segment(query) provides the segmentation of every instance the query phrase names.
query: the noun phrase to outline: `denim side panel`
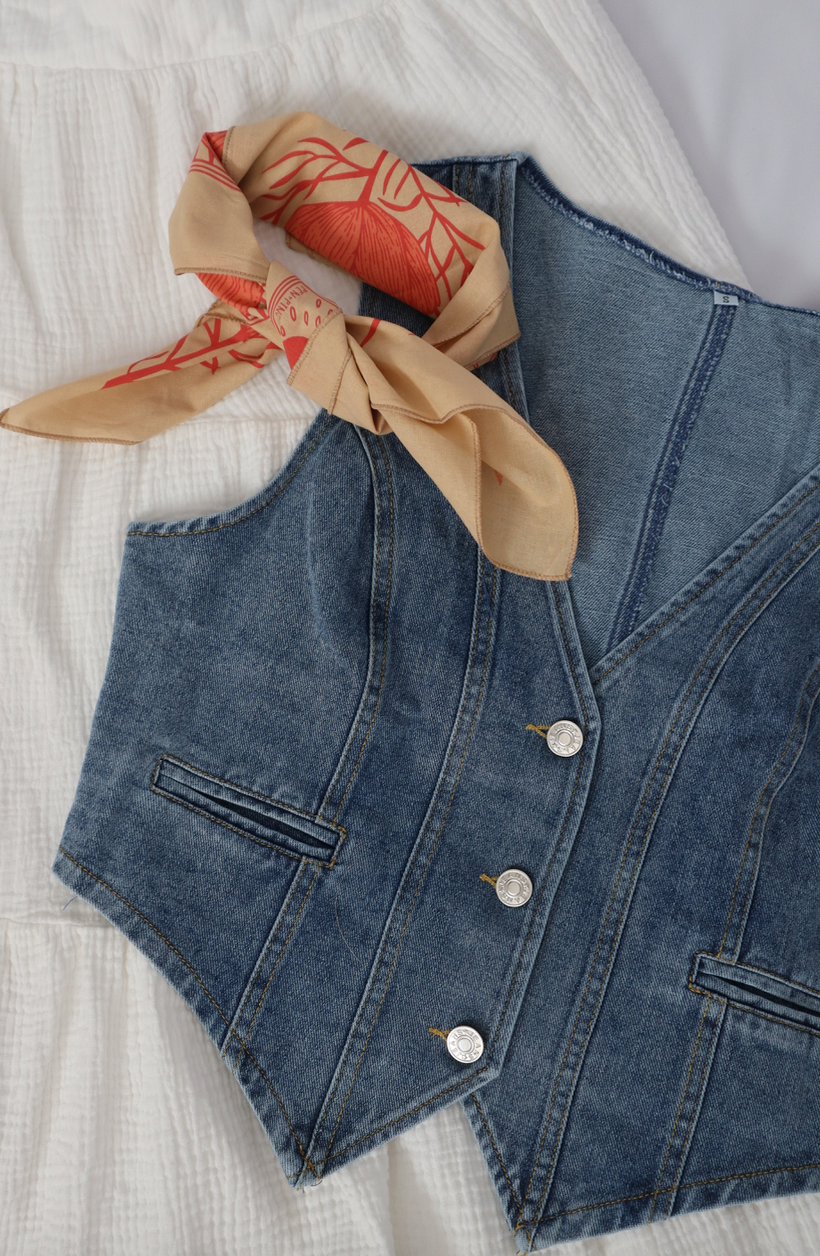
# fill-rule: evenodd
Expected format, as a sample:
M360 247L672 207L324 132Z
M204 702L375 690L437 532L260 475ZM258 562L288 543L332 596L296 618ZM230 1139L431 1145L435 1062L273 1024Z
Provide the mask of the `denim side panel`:
M366 742L348 769L348 784L335 792L325 815L345 829L346 838L333 868L318 877L300 922L296 944L288 947L270 985L263 986L258 1014L241 1036L282 1097L291 1120L307 1146L370 976L387 918L430 803L443 764L469 666L477 573L477 548L457 516L394 437L364 438L389 492L394 524L392 550L388 554L389 602L384 654L375 679L376 699L367 714ZM278 1112L248 1058L236 1060L233 1045L226 1058L249 1093L287 1171L297 1176L302 1169ZM408 1054L380 1057L381 1081L368 1098L381 1113L389 1107L393 1089L415 1078ZM427 1060L427 1024L420 1040Z
M820 661L818 557L820 534L820 493L816 474L795 489L779 508L622 647L610 664L602 663L596 688L604 729L598 779L577 850L588 840L596 852L643 847L623 932L583 1057L564 1133L556 1145L554 1179L544 1199L537 1246L661 1218L683 1203L691 1181L790 1165L810 1152L820 1161L820 1100L805 1107L807 1077L815 1077L820 1057L809 1061L802 1046L793 1092L774 1081L792 1068L789 1042L777 1062L768 1059L768 1084L751 1058L743 1060L742 1089L767 1096L750 1122L748 1105L725 1110L723 1127L706 1137L715 1087L731 1031L720 1001L693 994L687 983L696 951L720 952L760 792L793 736L807 684ZM641 817L638 796L649 778L642 755L660 765ZM617 806L625 791L615 777L635 782L635 817ZM793 881L802 875L814 830L801 835ZM576 880L576 916L591 887ZM778 940L771 934L767 968L778 962ZM695 1151L703 1137L708 1151L698 1162Z
M584 228L550 204L522 171L516 184L514 294L522 331L519 349L532 425L562 458L572 477L578 499L579 541L571 583L579 631L588 661L597 661L606 650L620 597L628 576L652 482L680 396L714 311L711 293L677 283L618 244Z
M302 1082L300 1045L304 1032L325 1035L328 1058L342 1059L309 1151L308 1174L329 1172L462 1094L499 1068L549 905L573 839L594 758L597 720L567 600L562 598L565 627L546 587L494 571L483 559L450 507L393 437L383 442L393 469L395 503L394 605L391 611L384 692L367 755L338 818L349 834L332 879L319 880L300 929L300 945L285 956L276 977L276 1010L259 1016L249 1043L258 1059L275 1058L300 1130L313 1118L313 1077ZM514 162L437 165L434 176L502 217L502 238L511 245ZM557 768L542 738L525 727L571 713L587 730L586 754ZM452 1060L430 1027L448 1028L462 1020L482 1027L489 1043L477 1078ZM495 876L515 859L531 870L538 887L531 910L514 914L503 908L482 875ZM305 952L330 1001L334 991L368 989L354 1020L327 1024L325 999L304 1008ZM424 331L428 320L373 289L363 289L361 310ZM461 683L469 709L464 727L453 723ZM453 729L452 760L445 760L439 737ZM478 638L470 643L470 623L477 594ZM504 379L520 379L514 348ZM511 799L508 783L519 781L522 763L532 767ZM395 895L392 915L379 952L379 933ZM451 921L464 916L476 920L453 934ZM338 1036L352 1026L346 1049ZM488 928L498 943L486 946Z
M186 524L183 534L152 524L148 535L135 531L126 540L110 657L78 789L62 844L100 879L115 886L185 958L222 1009L229 1014L296 871L295 861L154 792L151 784L161 756L168 753L201 771L314 815L342 748L365 682L369 647L368 611L373 547L373 497L370 473L356 435L346 424L329 424L299 473L265 504Z
M818 888L820 884L820 715L815 702L799 757L790 776L772 800L766 819L766 830L751 907L738 954L740 962L790 976L792 980L809 987L817 987L820 982L820 912L818 908ZM808 625L817 648L817 625Z
M517 576L488 577L492 616L479 627L494 638L491 656L483 658L479 639L473 680L479 700L444 795L423 838L416 863L424 865L399 906L396 943L388 939L384 965L390 964L391 977L365 1012L347 1073L338 1090L347 1100L331 1107L324 1134L311 1151L315 1162L342 1160L394 1134L419 1115L485 1084L501 1067L540 940L576 832L593 767L599 722L590 688L578 670L581 648L564 640L571 631L564 590L558 604L550 587ZM546 724L563 717L575 719L585 731L584 752L571 759L559 759L527 724ZM479 1030L487 1046L479 1062L469 1069L451 1059L441 1038L429 1029L447 1030L464 1023ZM514 911L501 904L490 881L510 866L527 870L535 892L526 907Z
M737 826L730 843L714 805L726 792L729 815L769 765L794 719L806 670L787 685L770 666L770 691L761 692L757 726L744 717L750 675L770 654L769 629L808 663L817 647L816 634L806 631L818 609L816 565L809 556L820 541L820 489L815 475L592 673L603 729L587 811L551 914L502 1075L476 1096L482 1110L472 1119L521 1243L539 1246L648 1220L695 1041L700 1053L694 1073L706 1072L715 1043L711 1024L697 1041L702 1001L686 987L694 952L716 931L720 935L746 833ZM515 1104L516 1086L527 1078L528 1104ZM600 1203L640 1195L620 1220L624 1205ZM703 781L712 754L716 784ZM710 892L716 866L723 877Z
M757 805L766 783L787 757L796 761L772 799L763 798L762 815L744 815L746 843L744 866L739 863L731 915L718 946L727 958L758 972L758 997L743 1007L734 1001L727 1013L711 1084L686 1166L686 1178L724 1178L742 1164L757 1169L798 1168L820 1162L820 915L820 813L818 794L820 759L820 708L816 702L820 672L820 638L816 571L795 589L793 610L805 612L805 640L790 650L787 693L802 679L813 703L804 728L797 711L788 736L759 779L753 797ZM784 980L795 984L790 999L785 991ZM687 1207L682 1197L676 1211Z
M741 299L722 355L696 421L678 475L644 601L642 617L651 614L785 494L804 475L820 461L820 316L808 311L787 310Z
M725 1175L820 1158L820 1042L791 1044L807 1035L759 1023L740 1035L757 1043L742 1062L731 1045L738 1030L731 1014L721 1027L710 1016L721 1004L691 993L687 983L696 951L719 952L758 797L791 734L804 684L820 661L820 634L810 628L820 609L816 559L798 573L734 649L698 717L673 778L649 842L615 966L587 1054L561 1150L559 1173L549 1201L549 1213L659 1187L665 1193L654 1202L657 1219L669 1214L684 1157L686 1178ZM793 831L791 874L767 887L785 908L816 864L816 823ZM794 966L786 960L777 933L766 933L765 966L793 979L820 981L820 965L806 958ZM731 1092L712 1079L699 1117L695 1109L708 1076L709 1037L719 1029L720 1037L711 1044L721 1077L729 1055L734 1064ZM795 931L807 949L817 951L817 880L803 897L813 900L813 920L797 920ZM769 666L773 636L786 648L788 667ZM756 717L747 712L749 677L755 677ZM816 806L816 787L801 791L802 807ZM607 1077L607 1114L600 1113L600 1086ZM693 1151L686 1160L687 1138L694 1135ZM595 1152L590 1156L590 1131L595 1130ZM768 1038L768 1050L760 1052L761 1038Z

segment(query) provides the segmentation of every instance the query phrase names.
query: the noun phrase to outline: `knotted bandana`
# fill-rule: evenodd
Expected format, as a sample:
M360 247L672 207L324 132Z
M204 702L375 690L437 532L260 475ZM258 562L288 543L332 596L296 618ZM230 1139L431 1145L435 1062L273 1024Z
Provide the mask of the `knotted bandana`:
M519 337L498 224L485 214L390 153L311 114L297 113L203 135L170 220L170 248L176 274L195 272L218 299L189 333L161 352L123 368L59 387L17 404L0 416L0 426L58 439L138 443L207 408L284 350L292 370L287 381L336 416L382 436L392 431L440 489L492 563L523 576L553 580L568 578L577 538L577 511L571 479L559 458L517 413L470 371ZM268 262L253 233L253 216L285 228L290 245L338 266L435 319L423 338L384 320L347 315L276 261Z

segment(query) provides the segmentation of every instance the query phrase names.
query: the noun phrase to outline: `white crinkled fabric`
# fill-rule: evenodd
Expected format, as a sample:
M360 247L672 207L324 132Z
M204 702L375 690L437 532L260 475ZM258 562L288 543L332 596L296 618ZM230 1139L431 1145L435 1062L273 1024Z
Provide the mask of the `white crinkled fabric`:
M0 445L0 773L0 1251L8 1256L438 1256L503 1256L515 1249L481 1156L459 1106L442 1112L307 1192L292 1192L247 1102L193 1015L137 951L86 904L69 896L49 872L76 783L107 656L124 532L129 519L171 519L223 509L252 495L275 474L313 415L309 401L286 387L282 358L209 412L139 447L60 443L3 433ZM646 84L594 0L292 0L174 0L29 0L0 7L0 328L0 408L50 386L144 356L189 327L211 300L195 276L172 277L165 226L201 132L305 107L409 158L530 150L568 196L700 270L743 284L743 275ZM575 1245L584 1256L809 1253L820 1227L818 1197L796 1197L698 1215ZM352 312L357 284L300 256L294 269ZM270 230L262 238L269 253L285 248Z

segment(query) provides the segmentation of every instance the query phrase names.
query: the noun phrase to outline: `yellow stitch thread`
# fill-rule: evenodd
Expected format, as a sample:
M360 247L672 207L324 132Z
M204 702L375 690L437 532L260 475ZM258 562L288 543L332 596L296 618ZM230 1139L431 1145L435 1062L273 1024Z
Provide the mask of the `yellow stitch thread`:
M298 922L318 875L318 868L317 868L299 906L288 934L283 943L279 954L271 970L248 1028L242 1040L242 1046L245 1046L249 1038L258 1014L261 1008L272 980L293 934L297 926Z
M496 1144L482 1109L474 1093L472 1098L495 1154L500 1163L506 1179L514 1203L521 1214L521 1208L508 1171L498 1148ZM515 1233L522 1223L519 1221L516 1227Z
M366 996L365 1001L358 1015L356 1023L354 1026L353 1033L347 1047L346 1047L344 1055L341 1062L341 1068L343 1068L352 1045L353 1038L355 1035L359 1025L365 1014L368 996ZM475 634L471 634L471 649L470 658L468 664L468 673L467 671L468 679L472 674L475 655L475 647L476 641ZM378 970L381 965L385 947L381 947L376 963L376 967L373 975L375 980L375 976ZM442 778L440 778L440 782L437 787L437 791L433 803L433 808L435 809L439 799L442 786ZM328 1101L328 1108L334 1097L340 1081L341 1081L341 1069L339 1080L335 1085ZM413 855L408 873L408 879L415 865L417 857L417 853ZM317 1138L323 1127L326 1117L323 1117L316 1132L315 1138ZM450 761L450 752L448 752L448 758L445 767L445 771ZM480 571L484 569L481 566L481 553L479 557ZM461 724L461 714L458 720L458 728ZM328 1154L325 1158L325 1162L332 1157ZM378 552L377 554L377 571L378 569ZM403 937L404 929L399 940ZM416 891L416 897L418 893L418 888ZM428 856L428 864L429 862L430 855ZM414 895L413 904L415 901L415 897ZM392 965L389 971L392 971ZM427 831L426 829L425 829L425 836ZM334 1133L333 1137L335 1137L335 1129ZM411 905L411 911L412 909L412 903ZM395 961L395 955L394 957L394 963ZM426 870L426 865L425 866L425 872ZM381 1005L380 1001L379 1008ZM384 995L382 997L383 1000Z
M610 668L598 677L597 684L608 675L688 605L699 598L707 589L724 575L771 532L775 529L795 510L820 487L820 484L805 494L777 520L766 529L744 550L723 569L661 622L629 651L613 663ZM812 533L813 529L792 548L798 548ZM771 576L781 564L779 563L770 574ZM781 562L790 556L792 549Z
M698 1095L693 1106L683 1143L678 1165L678 1172L681 1173L683 1168L687 1149L703 1092L710 1067L713 1048L722 1023L722 1019L719 1015L715 1020L709 1045L706 1050L705 1059L698 1089ZM665 1216L669 1217L676 1196L673 1192L669 1192ZM653 1201L653 1210L657 1199L657 1195ZM707 999L707 1009L711 1000Z
M615 896L620 879L621 872L638 825L638 820L645 801L649 794L656 774L667 745L672 737L685 703L696 684L700 675L705 669L707 660L714 650L722 637L724 637L735 620L739 618L748 605L755 600L755 593L759 591L751 594L720 632L707 653L697 672L679 705L678 710L656 761L650 781L647 786L636 818L629 836L626 848L623 855L610 902L602 931L599 939L599 943L593 961L587 983L582 1000L581 1008L583 1008L586 996L586 992L589 986L597 957L609 917L609 911ZM735 637L731 639L728 647L715 666L711 675L708 679L710 681L719 669L724 659L728 654L737 639L744 630L742 626ZM648 827L644 836L644 840L638 855L638 861L641 858L660 804L660 799L656 804L655 808L650 818ZM660 796L662 800L664 790L667 782L673 770L675 761L673 760L668 769L661 785ZM775 595L775 594L788 577L787 575L770 593L764 604L765 606ZM637 873L637 865L633 871L627 896L627 901ZM616 936L626 909L626 902L622 909L616 928ZM582 1010L580 1008L570 1036L570 1043L572 1042L576 1026ZM783 560L780 561L767 578L767 582L775 572L782 564ZM553 1152L553 1156L550 1163L551 1168L557 1149L558 1143L557 1140ZM818 525L802 538L804 540L815 531L820 525ZM545 1186L539 1206L543 1202L543 1198L546 1191L546 1182ZM595 1014L601 995L593 1010L593 1015ZM565 1108L561 1129L566 1116L567 1108ZM536 1161L536 1167L540 1156L540 1152L541 1148L539 1146L539 1151ZM531 1186L535 1173L535 1166L530 1181ZM800 542L789 553L800 547ZM690 718L689 725L695 717L694 713ZM525 1197L525 1203L528 1195L530 1187L528 1186L527 1194ZM556 1081L556 1087L553 1093L554 1095L558 1084ZM610 958L612 954L612 948L610 948ZM586 1046L586 1038L583 1046ZM541 1145L543 1147L543 1136ZM563 1061L561 1068L563 1070ZM550 1112L552 1107L551 1103Z
M615 1198L546 1215L539 1224L544 1224L561 1217L622 1203L648 1198L656 1193L667 1194L676 1190L681 1191L718 1183L739 1180L750 1177L771 1175L783 1172L800 1172L820 1168L820 1161L796 1166L782 1166L772 1169L752 1171L686 1183L682 1183L679 1187L665 1188L658 1192L652 1191L634 1195Z
M439 1029L434 1027L429 1027L429 1033L438 1037L446 1041L448 1037L448 1032Z
M487 883L494 887L498 880L497 876L493 877L483 873L480 876L479 880L483 882Z
M271 936L259 965L260 972L284 920L291 901L304 874L307 865L305 861L300 866L287 894L280 913L280 918ZM235 1024L239 1026L247 1003L258 980L258 976L249 985L246 991L238 1014L235 1019ZM221 1056L224 1060L233 1039L237 1036L237 1028L231 1028L225 1044L221 1052Z
M213 532L238 525L254 515L267 508L289 485L301 468L333 419L334 415L329 415L306 452L304 456L294 469L290 477L272 493L271 497L244 515L227 523L200 529L196 529L189 532L177 532L159 533L134 530L129 532L127 536L142 536L160 539L165 539L170 537L179 538ZM137 442L116 441L112 443L132 444ZM71 437L63 437L57 439L79 439Z
M247 1046L240 1044L240 1049L250 1060L262 1077L276 1100L283 1114L303 1160L318 1178L318 1174L311 1161L307 1156L297 1135L282 1101L266 1074Z
M538 726L531 723L525 726L525 731L534 731L540 736L546 739L548 729L552 726L548 725Z
M194 968L145 915L107 883L82 864L61 845L59 849L69 860L117 897L148 925L190 970L227 1025L230 1023L218 1003L211 994ZM246 1054L262 1076L277 1101L290 1129L301 1155L318 1179L319 1175L312 1163L305 1155L303 1148L281 1099L274 1089L266 1075L246 1045L241 1044L241 1050Z
M582 996L582 1001L574 1024L570 1034L570 1046L574 1038L575 1030L583 1008L586 999L586 995L592 976L592 975L603 938L609 916L609 911L615 896L620 879L621 871L638 824L640 813L643 809L643 804L647 797L651 789L653 782L667 745L671 739L684 705L695 686L700 675L704 671L709 655L713 652L721 638L725 636L734 621L740 617L747 606L755 600L755 596L760 593L763 587L779 569L790 555L794 552L815 532L820 528L820 525L815 525L788 553L772 570L762 583L746 600L731 618L718 635L712 644L679 705L678 710L656 761L649 784L647 786L639 810L628 839L627 846L624 852L618 872L603 927L590 970L585 990ZM544 1133L541 1140L533 1169L524 1199L524 1203L526 1204L540 1158L544 1140L546 1133L546 1129L552 1109L555 1095L557 1091L558 1082L557 1081L553 1092L553 1099L546 1119ZM735 637L731 639L729 645L722 656L721 656L708 679L709 683L719 669L722 664L723 660L730 652L735 642L745 629L742 626ZM652 825L660 805L660 800L656 805L651 817L644 837L644 841L638 856L639 862L642 855L651 830ZM786 581L789 577L788 573L774 588L768 595L763 603L763 606L767 605L774 597L778 590ZM568 1105L565 1108L561 1125L556 1139L556 1143L553 1149L553 1155L550 1162L550 1169L554 1160L558 1145L558 1139L566 1116ZM674 760L668 769L661 785L661 800L666 783L674 768ZM714 578L710 583L713 583L732 566L739 560L742 554L736 560ZM549 1179L548 1178L538 1204L539 1208L543 1205L544 1197L545 1196ZM637 873L637 866L631 877L629 890L627 894L627 901ZM622 909L616 929L616 937L626 908L626 902ZM566 1060L569 1050L568 1045L559 1073L563 1070L565 1060ZM820 542L817 542L810 552L811 553L820 546ZM600 998L600 995L593 1012L594 1017ZM690 726L695 717L694 713L690 718L689 724ZM673 612L668 618L672 619L677 612ZM813 489L804 496L808 496L816 490ZM701 590L698 594L693 595L692 600L700 595ZM652 631L654 632L658 631L662 624ZM541 1224L540 1220L536 1222L536 1226ZM582 1049L585 1049L586 1038ZM794 509L800 503L795 503ZM754 547L755 541L749 548ZM770 526L773 527L777 526L777 523ZM560 607L559 610L559 618L563 618L560 615ZM613 670L617 663L609 670ZM637 645L632 649L638 649ZM610 957L612 953L612 949L610 949ZM563 619L562 621L562 631L563 629ZM572 667L572 662L570 657L570 662ZM638 645L643 644L640 641ZM758 541L763 538L761 536ZM784 514L783 518L787 517ZM766 530L771 531L771 528ZM623 662L623 659L618 661Z
M493 621L492 615L498 571L497 567L493 569L493 580L490 595L490 610L487 634L487 651L476 703L453 789L441 824L432 847L429 853L412 901L389 968L385 986L378 1006L363 1046L349 1087L341 1106L328 1146L327 1152L322 1162L323 1167L332 1157L331 1150L345 1108L356 1079L361 1063L370 1041L376 1021L387 993L387 989L398 957L398 951L408 926L411 914L436 847L444 827L458 787L471 738L481 703L490 655L490 645ZM471 676L475 658L476 638L474 635L468 672ZM483 576L483 554L479 550L479 582ZM375 1130L356 1141L360 1143L381 1130ZM365 1012L363 1006L353 1034ZM457 1087L461 1083L457 1083L440 1094L442 1094ZM335 1086L329 1102L331 1102L336 1090ZM418 1106L422 1107L433 1100L429 1100ZM321 1126L315 1136L317 1140ZM381 960L381 955L377 963L377 967ZM482 1069L475 1076L486 1070ZM341 1152L336 1154L341 1156Z
M344 827L326 819L321 816L250 789L234 782L207 772L171 754L162 754L156 766L152 779L156 779L162 767L163 762L171 762L188 769L195 774L201 777L229 787L239 793L245 794L283 810L303 816L312 820L319 824L333 827L344 833Z
M371 1131L366 1135L352 1143L348 1144L338 1152L326 1156L321 1162L323 1166L330 1160L347 1154L351 1149L386 1129L427 1106L443 1095L463 1087L467 1084L474 1084L475 1078L486 1071L485 1067L476 1071L468 1080L455 1083L441 1091L427 1100L397 1117L392 1119L384 1125Z
M77 860L64 846L60 845L59 850L75 865L109 891L145 922L169 948L186 966L191 972L228 1027L230 1023L216 1000L207 988L199 975L189 962L145 915L109 884Z
M728 935L734 909L734 905L748 851L752 841L757 818L767 792L801 726L804 722L802 711L804 700L819 669L815 667L803 689L798 707L798 714L788 740L760 794L750 827L734 886L725 928L716 958L721 958ZM758 846L757 859L759 861L763 835L777 790L769 801L761 832L761 841ZM744 917L747 910L752 887L750 886L744 907ZM812 703L806 718L810 718Z
M334 816L334 822L337 820L357 773L378 713L385 677L387 631L392 583L392 570L394 527L394 519L392 477L383 445L380 441L379 449L385 464L389 495L389 505L390 525L388 561L388 575L384 606L383 628L384 636L381 653L381 674L372 715L358 755L340 802ZM376 491L377 517L375 547L375 586L379 588L379 553L381 530L381 509ZM337 780L348 756L346 751L335 775ZM373 478L377 481L375 490L379 488L373 459ZM358 727L364 707L357 718L354 733Z
M700 1022L692 1054L686 1076L678 1110L676 1114L659 1177L649 1215L648 1222L652 1221L657 1203L658 1196L666 1169L667 1164L688 1090L692 1072L697 1056L700 1041L709 1010L711 1000L707 998Z

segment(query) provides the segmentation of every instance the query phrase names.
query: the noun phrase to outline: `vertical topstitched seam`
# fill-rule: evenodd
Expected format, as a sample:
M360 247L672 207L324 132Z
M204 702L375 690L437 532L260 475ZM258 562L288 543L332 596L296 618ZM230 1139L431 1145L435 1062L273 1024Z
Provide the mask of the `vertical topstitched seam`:
M510 980L507 995L488 1054L488 1063L474 1075L472 1079L488 1067L503 1026L507 1011L515 986L517 976L523 962L530 936L534 927L540 902L547 884L551 870L560 848L562 839L571 815L575 797L582 774L585 752L583 748L578 756L576 773L572 791L562 826L557 839L532 911L530 924L522 946L518 962ZM340 1151L325 1156L321 1162L323 1166L331 1159L336 1158L381 1130L401 1120L411 1113L405 1113L393 1119L384 1126L379 1127L351 1143ZM447 1088L409 1112L415 1112L443 1094L455 1089L458 1084ZM516 1228L516 1233L519 1228L524 1228L528 1232L522 1221ZM438 1033L437 1029L429 1032ZM428 864L432 855L431 851Z
M365 684L365 691L361 698L354 725L334 774L326 796L319 808L318 818L322 818L326 806L340 777L353 745L355 736L362 718L372 683L371 668L375 647L375 623L376 607L379 591L381 536L381 500L380 487L374 465L371 471L376 511L374 545L374 567L373 588L368 630L369 640L369 653L367 674ZM372 310L373 300L372 293L368 306Z
M734 905L749 847L751 843L756 821L766 793L790 747L803 721L801 711L804 699L820 669L819 664L810 675L803 689L799 703L797 716L789 737L769 776L759 796L749 829L746 842L738 870L730 902L726 923L720 945L717 952L717 958L721 958L727 939L734 909ZM779 790L779 786L769 802L763 825L763 831L772 805ZM806 729L810 720L814 701L813 699L806 714ZM762 832L757 855L758 861L762 850ZM748 905L748 896L744 909L744 916Z
M719 1014L715 1020L709 1045L705 1052L705 1057L697 1092L692 1104L692 1109L687 1128L682 1144L675 1180L679 1181L682 1174L689 1146L694 1124L699 1111L708 1076L710 1072L716 1040L722 1024L722 1015ZM665 1218L669 1217L677 1196L677 1188L674 1184L668 1195ZM707 995L707 1011L711 996Z
M583 713L585 731L589 726L589 719L581 688L574 665L563 616L560 607L560 601L559 594L554 594L554 603L558 617L567 656L572 674L573 681ZM553 1106L558 1082L556 1084L544 1124L544 1130L530 1178L519 1210L521 1214L517 1228L525 1228L530 1244L532 1240L524 1222L524 1211L537 1169ZM562 836L568 822L578 785L580 780L586 750L583 745L579 757L578 767L572 793L561 832ZM580 1016L585 998L585 991L570 1037L566 1052L559 1071L559 1079L574 1037L575 1027Z
M508 351L505 347L498 354L504 373L507 391L507 399L510 406L516 409L516 403L508 359ZM498 223L500 237L503 230L503 221L505 180L508 167L507 162L508 154L505 154L502 160L500 171L499 186Z
M663 1181L667 1164L680 1118L684 1105L704 1026L706 1022L711 1000L707 997L701 1017L692 1053L686 1075L678 1109L675 1117L652 1201L647 1223L651 1223L657 1203L659 1192L663 1186Z
M339 1077L328 1099L326 1112L316 1131L315 1137L318 1138L341 1079L345 1061L352 1047L356 1031L364 1015L369 997L368 994L358 1014L354 1028L340 1064ZM465 684L469 685L475 660L478 622L476 621L471 634L471 644ZM433 809L437 805L440 794L443 788L445 774L452 754L453 744L451 748L440 777L433 803ZM374 982L382 961L384 952L384 946L377 957L373 978ZM483 555L479 549L479 567L478 584L482 582ZM407 875L411 874L419 852L418 846Z
M511 1178L500 1152L496 1144L484 1113L474 1092L471 1096L481 1121L484 1127L493 1150L500 1164L508 1185L511 1197L516 1207L521 1211L517 1195L513 1186Z
M605 653L609 652L635 628L684 452L713 375L722 354L737 306L713 306L702 341L672 419L648 496L629 575L623 590Z
M472 719L463 750L461 760L448 805L422 871L401 932L395 946L393 955L379 1002L364 1044L362 1048L346 1095L341 1105L327 1148L327 1152L321 1161L322 1168L327 1163L336 1134L368 1046L391 980L405 933L409 925L410 917L448 816L460 782L461 775L480 706L490 655L490 643L493 625L493 602L497 578L497 569L493 567L493 579L488 620L486 654L481 680ZM483 554L479 553L479 580L483 579ZM469 667L471 674L475 656L474 650ZM356 1025L364 1014L364 1005ZM351 1035L350 1047L354 1040Z
M293 880L279 913L279 919L266 945L259 964L260 971L286 916L287 910L307 867L306 863L302 862ZM234 1022L238 1025L251 994L255 983L253 979L249 982ZM231 1042L236 1035L236 1029L232 1026L220 1054L224 1060Z
M772 576L783 564L785 557L763 579L724 626L708 650L680 702L677 711L658 754L627 840L615 881L581 1001L553 1090L553 1094L545 1120L543 1133L524 1200L525 1206L538 1167L560 1081L572 1044L607 929L610 913L614 903L623 869L648 796L659 769L661 761L688 699L717 644L750 603L759 595ZM674 758L661 784L658 801L649 820L617 925L611 942L605 978L610 971L619 932L641 859L663 798L666 784L675 766ZM583 1062L586 1046L604 991L602 984L587 1031L573 1079L573 1085ZM747 625L743 624L715 665L706 682L707 688ZM554 1146L549 1168L553 1166L570 1103L568 1096ZM754 615L761 612L791 575L791 570L769 593ZM816 542L810 551L795 564L794 570L807 561L820 544ZM789 552L789 556L820 527L818 523ZM542 1208L550 1181L548 1172L538 1207ZM697 705L681 737L680 745L697 714ZM536 1220L535 1231L541 1223Z
M310 894L316 881L319 871L318 866L314 871L313 877L305 892L287 936L284 941L275 962L267 979L247 1030L241 1041L241 1045L244 1049L249 1039L252 1029L266 996L274 976L284 956ZM236 1073L239 1057L238 1055L232 1072Z
M553 1092L553 1099L550 1104L550 1109L546 1118L544 1132L541 1136L541 1140L530 1179L530 1183L527 1187L527 1194L529 1194L530 1189L541 1154L541 1149L546 1137L546 1129L548 1129L550 1115L555 1100L555 1096L566 1059L568 1058L570 1046L575 1034L575 1028L578 1023L580 1012L583 1008L586 997L586 993L589 989L589 984L594 971L596 959L602 943L609 916L609 912L612 906L617 889L625 858L627 858L628 851L633 838L634 832L637 827L639 817L644 807L644 802L648 794L657 771L667 745L672 736L674 728L677 724L679 717L683 711L683 707L697 682L698 677L706 666L707 660L709 656L717 646L717 642L726 634L731 625L742 613L751 602L760 594L763 587L768 583L772 576L780 567L785 560L781 559L770 572L751 593L723 627L721 631L713 642L697 671L682 698L681 703L679 703L678 710L662 746L654 765L653 770L638 809L638 814L636 815L632 830L630 832L619 869L607 910L607 917L604 918L604 923L599 938L598 946L595 951L595 955L589 969L589 974L581 1001L578 1014L575 1018L573 1029L570 1033L570 1039L564 1055L564 1059L561 1063L558 1079L556 1081ZM608 961L608 973L614 959L614 949L617 944L619 930L622 925L623 920L630 894L632 890L635 878L638 873L638 866L642 858L645 847L647 847L650 832L654 823L655 816L662 805L667 782L676 764L673 759L667 770L667 773L662 782L657 801L644 834L642 848L638 854L627 894L624 900L624 904L615 931ZM791 571L787 571L786 575L776 584L774 589L771 589L765 600L752 616L753 619L768 605L775 596L777 592L791 577L795 570L799 569L801 565L805 563L820 545L820 541L817 541L807 554L797 561ZM751 619L746 621L738 630L713 668L707 679L706 686L707 690L713 679L722 666L723 660L730 654L735 643L742 635ZM586 1038L581 1049L581 1053L578 1065L576 1065L575 1074L573 1082L578 1074L583 1063L586 1045L588 1039L596 1017L600 1003L603 1000L604 990L603 984L595 1004L588 1029L586 1032ZM569 1109L570 1099L568 1095L565 1106L563 1116L556 1138L553 1150L553 1156L550 1160L550 1169L553 1164L559 1147L561 1131L564 1127L565 1120ZM689 727L691 727L692 723L696 717L698 708L696 704L686 727L678 745L682 745ZM793 546L789 553L791 554L818 529L820 525L816 525L802 538L800 542ZM538 1207L542 1208L550 1180L549 1172L541 1192L541 1196ZM541 1225L541 1221L537 1220L535 1224L535 1230Z
M642 637L637 642L632 648L614 661L609 668L598 676L595 683L598 684L689 605L703 595L708 589L725 575L753 549L781 524L812 495L820 488L820 483L809 489L766 528L709 580L701 586ZM812 529L800 539L769 574L770 575L802 544L815 529Z
M351 774L333 818L334 823L339 816L357 773L378 713L385 678L389 611L392 586L394 509L392 479L388 460L384 447L383 438L377 437L379 450L383 459L387 473L389 500L389 538L387 587L385 596L381 651L381 668L379 685L371 718ZM376 584L378 590L378 548L377 559Z

